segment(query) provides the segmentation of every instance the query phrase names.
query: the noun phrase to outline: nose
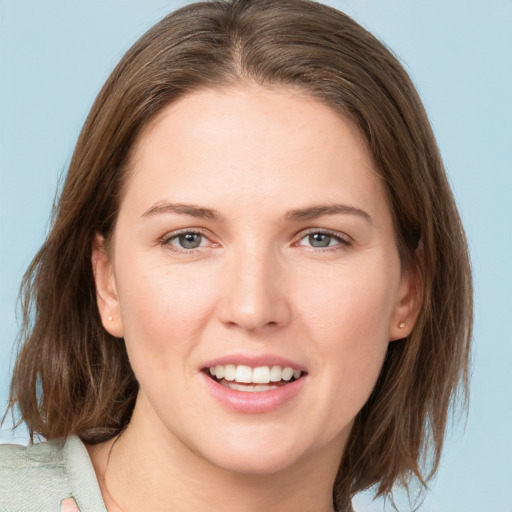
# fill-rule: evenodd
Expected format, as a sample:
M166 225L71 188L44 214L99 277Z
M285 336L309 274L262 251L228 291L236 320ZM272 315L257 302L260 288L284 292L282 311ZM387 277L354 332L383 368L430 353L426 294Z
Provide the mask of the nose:
M221 322L231 328L237 327L247 332L256 332L282 328L289 323L291 317L290 298L288 294L288 286L286 272L277 255L270 250L245 250L233 255L229 262L223 287L221 292L222 296L219 305L218 315Z

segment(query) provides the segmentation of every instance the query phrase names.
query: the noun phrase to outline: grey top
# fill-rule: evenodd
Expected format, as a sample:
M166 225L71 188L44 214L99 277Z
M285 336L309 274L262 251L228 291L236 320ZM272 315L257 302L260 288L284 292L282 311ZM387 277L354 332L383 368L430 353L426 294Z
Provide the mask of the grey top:
M72 436L65 440L50 441L27 446L0 444L0 512L107 512L90 458L82 441L76 436ZM348 503L346 512L353 510Z
M27 447L16 445L0 445L0 512L55 512L77 510L84 512L107 512L104 504L94 470L86 448L78 437L73 436L64 441L52 441L31 445Z

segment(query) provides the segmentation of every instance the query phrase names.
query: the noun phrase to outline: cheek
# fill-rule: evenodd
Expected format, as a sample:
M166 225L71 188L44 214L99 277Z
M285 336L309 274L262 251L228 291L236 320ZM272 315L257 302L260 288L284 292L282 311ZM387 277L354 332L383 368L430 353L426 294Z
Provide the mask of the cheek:
M304 289L296 295L302 297L300 315L309 320L314 330L321 333L320 340L325 340L327 349L337 339L354 347L374 343L378 340L388 341L389 325L393 311L400 280L400 266L389 262L386 269L384 264L364 265L366 266L340 268L324 276L318 274L299 285ZM341 343L334 345L342 350Z
M169 368L174 367L188 355L197 344L202 330L209 317L211 305L210 292L207 281L199 274L192 276L177 267L166 269L160 265L151 267L147 260L143 266L141 262L127 260L116 268L119 283L118 288L125 341L132 366L136 374L142 372L156 374L155 370L160 368L167 374Z
M392 266L386 272L365 268L364 272L353 271L345 273L339 272L336 277L332 276L326 291L304 294L305 299L302 305L302 315L309 320L305 326L309 331L308 337L316 340L310 350L311 357L315 359L318 376L322 381L322 388L326 390L333 405L334 428L339 427L338 422L345 425L359 412L371 393L381 370L389 341L389 326L396 292L399 280L399 272Z

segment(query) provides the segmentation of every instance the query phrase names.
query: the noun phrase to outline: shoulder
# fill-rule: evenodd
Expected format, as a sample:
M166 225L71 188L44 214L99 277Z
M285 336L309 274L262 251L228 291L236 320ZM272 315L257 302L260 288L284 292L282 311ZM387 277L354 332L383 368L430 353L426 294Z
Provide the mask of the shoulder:
M32 468L42 466L47 467L58 466L63 463L63 452L64 440L55 440L42 443L38 443L27 446L10 444L0 444L0 466L4 472L11 469Z
M16 445L0 445L0 472L2 476L0 487L0 512L5 512L32 508L37 509L41 506L53 506L56 497L65 492L66 482L66 471L63 453L64 441L52 441L31 445L27 447Z
M16 445L0 445L0 512L17 512L37 510L43 512L47 510L58 511L63 500L73 495L83 512L101 512L105 510L92 466L85 447L79 439L73 436L65 440L55 440L31 445L27 447Z

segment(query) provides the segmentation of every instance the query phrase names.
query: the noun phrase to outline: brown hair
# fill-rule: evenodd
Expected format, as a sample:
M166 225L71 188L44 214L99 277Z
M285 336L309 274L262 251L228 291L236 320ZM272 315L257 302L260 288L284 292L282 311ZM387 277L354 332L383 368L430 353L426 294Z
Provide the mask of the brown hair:
M472 317L472 283L466 240L428 119L411 81L395 57L378 40L342 12L307 0L235 0L195 3L173 13L154 26L127 53L109 77L94 104L78 140L48 238L27 271L21 288L23 312L22 344L13 375L10 407L16 406L31 431L49 439L76 434L90 442L104 441L122 430L130 420L138 388L122 340L114 338L103 329L97 307L91 263L91 249L96 232L108 239L114 227L131 149L143 129L166 105L199 88L213 88L246 81L268 86L279 85L298 87L324 102L355 123L366 138L387 191L402 262L419 276L423 306L409 339L390 343L381 375L370 398L356 418L335 482L334 499L339 511L357 491L377 484L377 494L389 494L395 482L406 484L413 475L423 484L438 466L449 409L459 395L467 396L467 374Z

